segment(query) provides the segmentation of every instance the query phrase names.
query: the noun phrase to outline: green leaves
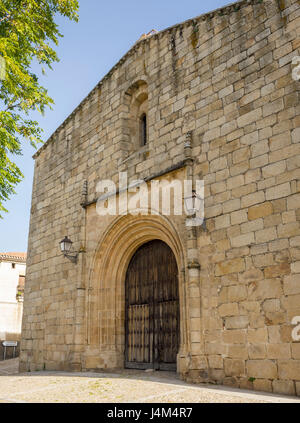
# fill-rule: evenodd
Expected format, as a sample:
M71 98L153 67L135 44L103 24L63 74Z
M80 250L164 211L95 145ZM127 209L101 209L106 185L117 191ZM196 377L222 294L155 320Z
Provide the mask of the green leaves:
M54 19L59 14L77 22L79 5L77 0L0 0L0 55L5 62L5 78L0 80L0 216L2 211L6 211L3 204L14 191L16 184L20 182L23 176L20 170L11 160L12 155L21 154L21 138L27 138L35 148L42 141L41 137L42 131L37 122L26 118L31 111L38 111L43 114L46 108L51 106L54 102L49 96L46 89L39 84L37 75L31 72L31 65L34 59L40 64L43 72L45 71L45 66L51 69L51 63L59 61L53 46L58 45L58 40L62 36Z

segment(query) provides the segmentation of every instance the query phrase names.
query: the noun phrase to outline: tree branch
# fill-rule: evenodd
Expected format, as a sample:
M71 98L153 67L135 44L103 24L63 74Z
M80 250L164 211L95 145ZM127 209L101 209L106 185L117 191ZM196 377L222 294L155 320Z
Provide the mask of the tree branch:
M21 104L21 102L14 104L12 104L6 107L8 108L5 109L5 113L6 112L15 108L16 107L20 106Z
M10 14L0 19L0 23L6 20L7 19L8 20L13 16Z

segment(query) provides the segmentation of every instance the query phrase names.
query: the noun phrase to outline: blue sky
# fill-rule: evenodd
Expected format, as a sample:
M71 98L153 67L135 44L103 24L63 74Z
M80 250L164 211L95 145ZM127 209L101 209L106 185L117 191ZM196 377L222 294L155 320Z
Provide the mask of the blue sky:
M110 1L94 0L80 0L80 23L72 23L62 18L58 19L60 30L64 35L56 49L61 62L54 64L53 71L47 71L47 75L41 77L41 82L48 90L55 103L52 111L48 110L44 117L34 116L39 122L44 131L44 140L46 140L99 81L130 48L142 34L154 29L161 30L175 24L230 3L228 0L212 0L204 2L200 0L152 0L145 2L138 0L114 0ZM4 218L0 220L0 252L17 251L26 251L28 234L34 162L32 158L35 150L28 144L24 142L23 151L23 156L17 157L16 161L26 178L17 186L16 193L5 205L9 212L4 214Z

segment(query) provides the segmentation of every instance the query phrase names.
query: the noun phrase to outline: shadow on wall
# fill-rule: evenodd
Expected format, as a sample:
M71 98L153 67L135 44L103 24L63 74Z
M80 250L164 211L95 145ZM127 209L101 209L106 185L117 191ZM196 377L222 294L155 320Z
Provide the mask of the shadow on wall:
M13 348L14 347L6 347L6 349L5 360L10 359L14 357L18 357L20 353L20 336L22 336L18 333L7 333L3 334L5 335L4 337L2 332L2 336L0 338L0 361L4 361L4 351L3 342L6 341L16 341L18 342L17 347Z

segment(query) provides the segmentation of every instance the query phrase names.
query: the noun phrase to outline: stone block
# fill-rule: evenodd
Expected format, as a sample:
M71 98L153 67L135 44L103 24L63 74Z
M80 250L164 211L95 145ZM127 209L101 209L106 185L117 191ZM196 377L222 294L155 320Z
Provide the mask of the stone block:
M268 104L266 104L263 108L263 116L266 117L272 114L275 114L284 109L284 103L282 98L280 98Z
M252 123L253 122L255 122L261 118L262 114L262 110L263 109L259 108L239 117L237 120L238 127L241 128Z
M262 359L266 358L266 348L264 344L260 343L261 344L250 344L248 347L249 358L252 359Z
M241 359L245 360L248 359L248 347L242 344L234 344L232 345L228 345L228 355L230 358L237 359Z
M277 230L279 238L280 237L287 237L287 238L291 237L295 237L298 235L300 235L300 222L294 222L283 225L278 225Z
M248 219L251 220L259 219L259 218L268 216L272 214L273 212L273 208L272 203L268 202L265 202L265 203L255 206L249 208L248 213Z
M291 358L291 349L290 344L267 344L267 357L270 359L286 359Z
M236 344L245 343L246 341L246 330L232 329L234 330L224 330L222 333L223 342L226 344Z
M237 210L239 211L235 211L230 214L231 222L232 225L236 225L247 221L248 219L247 215L247 211L245 210Z
M300 381L300 360L278 360L278 374L280 379L287 380L293 380Z
M241 144L251 145L259 141L259 133L256 129L256 131L252 132L241 137Z
M226 228L230 226L230 215L228 214L226 215L219 216L215 218L215 227L218 231L218 229Z
M249 317L247 316L237 316L233 317L226 317L225 320L225 325L226 329L238 329L247 328L249 324Z
M285 395L289 395L291 396L295 395L295 385L293 381L283 380L274 380L272 383L273 388L273 392L277 394Z
M279 175L285 172L286 170L286 163L285 161L281 161L279 162L273 163L262 168L262 171L264 178L268 178Z
M213 369L223 369L223 360L222 356L217 355L215 356L209 356L209 360L208 358L209 363L209 367Z
M269 360L248 360L246 364L247 371L247 375L250 377L260 379L277 379L278 375L277 372L277 367L275 363L273 361Z
M290 275L284 277L284 286L283 284L284 293L285 295L289 295L300 294L300 279L299 275Z
M244 282L242 283L256 282L264 278L263 272L259 269L253 268L248 270L242 274L239 275L239 281Z
M300 200L300 193L296 193L298 194L292 195L287 199L287 209L290 210L297 209L299 208Z
M231 238L231 243L232 247L237 248L244 246L253 244L255 241L254 232L250 232L250 233L245 234L235 237Z
M226 303L228 304L223 304L220 306L218 308L219 315L222 317L229 316L234 316L239 314L239 310L238 305L237 303Z
M242 208L248 207L252 206L256 204L263 203L265 200L265 193L262 191L257 191L259 192L252 193L242 197L242 202L241 204Z
M300 359L300 342L296 343L292 343L291 346L292 358L295 359Z
M267 279L260 281L256 282L252 282L249 287L248 296L249 299L261 299L261 300L269 298L279 298L282 294L282 289L280 279Z
M288 263L280 263L282 264L266 267L264 270L265 277L268 279L277 277L278 275L279 277L281 276L290 274L291 272L290 264Z
M271 241L278 238L276 230L276 228L272 227L269 228L255 232L255 236L257 244L258 243L263 243Z
M262 327L264 328L252 329L248 329L248 332L247 337L248 343L256 344L261 343L265 344L268 340L268 332L266 327Z
M253 382L253 389L257 391L272 392L272 384L270 380L266 379L255 379Z
M245 362L244 360L236 359L229 359L225 358L224 361L224 365L225 375L228 376L243 376L245 373Z
M219 276L228 274L232 273L241 272L245 270L245 263L243 258L236 258L236 259L225 261L216 265L216 276Z
M289 196L291 193L291 188L290 183L286 183L274 187L268 188L266 191L266 200L272 200L280 198Z
M247 290L245 286L238 285L235 285L227 287L227 297L228 301L233 302L239 302L246 299L247 297Z

